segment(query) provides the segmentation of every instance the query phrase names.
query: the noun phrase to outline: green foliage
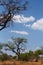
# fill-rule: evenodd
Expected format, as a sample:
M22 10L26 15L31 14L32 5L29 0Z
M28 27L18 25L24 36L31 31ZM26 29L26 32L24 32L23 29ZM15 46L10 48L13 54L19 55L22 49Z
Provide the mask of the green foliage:
M19 56L21 52L25 50L24 46L25 47L24 43L25 44L27 41L27 39L18 37L19 38L13 38L12 36L11 41L7 42L9 43L4 44L0 44L0 49L2 49L4 47L6 51L8 50L14 52L18 57L19 60Z
M35 57L39 57L38 56L43 54L43 50L36 50L34 53Z
M32 61L33 59L37 59L34 61L38 61L39 56L38 58L38 56L43 54L43 50L37 50L35 51L30 51L26 53L21 53L19 56L19 60L26 61ZM15 59L17 58L17 56L13 56L11 57L6 54L2 54L1 56L0 54L0 60L5 61L3 60Z
M20 54L20 60L27 61L34 58L34 56L33 51L29 51L29 53L24 53Z
M10 60L12 58L10 56L6 54L2 54L1 56L0 54L0 59L1 61Z
M34 54L33 51L29 51L28 55L29 59L33 59L34 58Z
M16 56L12 56L12 59L16 59Z
M10 56L6 55L8 54L3 54L1 51L2 47L4 46L6 49L7 50L14 52L17 56L18 57L14 56L12 58L14 59L26 61L30 60L28 61L30 61L34 59L36 59L36 62L38 60L39 56L39 55L43 55L43 49L41 49L34 51L30 51L26 53L20 53L24 50L25 50L24 46L25 48L24 43L28 42L27 41L27 39L23 38L11 38L11 41L7 43L9 44L0 44L0 53L2 53L1 57L0 55L0 60L5 60L10 59Z
M7 50L11 49L10 50L15 53L18 57L19 60L19 58L20 52L25 50L24 47L24 43L28 42L27 41L27 39L18 37L19 38L11 38L11 41L9 42L8 43L5 47L6 47L10 48Z
M39 55L43 54L43 51L41 50L38 50L34 51L30 51L27 53L21 53L19 57L20 60L27 61L32 61L34 58L36 62L37 60L38 62Z
M28 61L28 53L22 53L21 55L20 53L19 59L24 61Z

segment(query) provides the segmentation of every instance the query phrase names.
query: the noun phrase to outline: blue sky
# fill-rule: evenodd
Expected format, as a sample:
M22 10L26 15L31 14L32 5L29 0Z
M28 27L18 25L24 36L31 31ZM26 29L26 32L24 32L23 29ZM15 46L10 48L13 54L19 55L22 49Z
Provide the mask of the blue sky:
M20 15L15 15L12 19L14 23L14 25L10 26L7 28L1 31L0 32L0 42L8 42L8 39L9 41L11 37L14 36L14 38L17 37L22 37L26 38L28 42L26 43L27 49L28 50L32 50L40 48L42 45L43 47L43 0L29 0L29 3L27 11L25 11ZM15 22L14 20L15 18Z

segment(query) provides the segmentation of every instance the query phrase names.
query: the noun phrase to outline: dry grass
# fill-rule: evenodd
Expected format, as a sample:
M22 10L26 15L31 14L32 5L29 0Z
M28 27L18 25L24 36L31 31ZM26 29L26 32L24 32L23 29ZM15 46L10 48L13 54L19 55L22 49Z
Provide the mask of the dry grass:
M40 62L42 61L38 62L31 62L19 61L9 60L11 61L2 61L4 62L0 61L0 65L43 65L43 63Z

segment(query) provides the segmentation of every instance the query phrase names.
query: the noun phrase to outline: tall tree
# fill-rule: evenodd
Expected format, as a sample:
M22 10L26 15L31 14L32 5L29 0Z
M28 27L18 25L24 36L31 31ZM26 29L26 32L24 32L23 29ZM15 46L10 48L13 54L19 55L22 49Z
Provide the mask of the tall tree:
M7 27L8 22L12 21L12 19L14 15L19 13L20 11L25 10L26 10L27 6L27 2L28 4L27 0L25 3L21 2L23 0L0 0L0 9L2 7L3 8L0 13L0 31Z
M25 49L25 44L23 44L27 42L27 39L18 37L19 38L12 38L11 41L10 41L6 44L4 44L0 45L1 49L4 45L6 51L7 50L14 52L17 56L18 60L19 58L20 53L24 51ZM1 48L1 46L2 46L2 47Z

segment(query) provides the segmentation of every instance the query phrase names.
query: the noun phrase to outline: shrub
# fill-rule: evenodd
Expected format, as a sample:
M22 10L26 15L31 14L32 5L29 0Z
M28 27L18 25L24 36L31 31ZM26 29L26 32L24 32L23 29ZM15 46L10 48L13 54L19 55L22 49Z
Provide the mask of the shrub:
M10 56L6 54L2 54L1 56L0 54L0 60L3 61L11 59L11 57Z

